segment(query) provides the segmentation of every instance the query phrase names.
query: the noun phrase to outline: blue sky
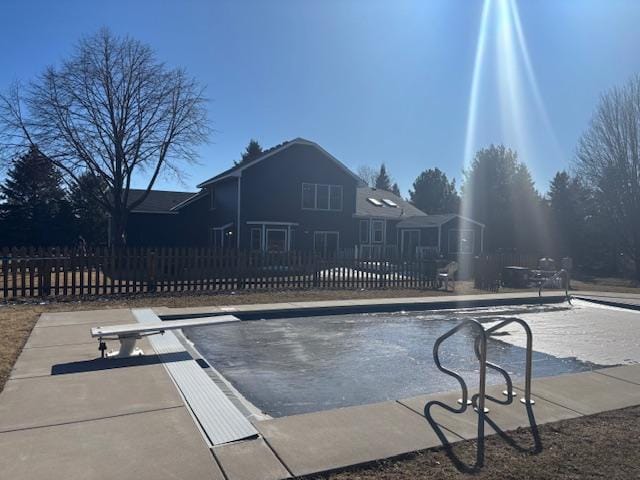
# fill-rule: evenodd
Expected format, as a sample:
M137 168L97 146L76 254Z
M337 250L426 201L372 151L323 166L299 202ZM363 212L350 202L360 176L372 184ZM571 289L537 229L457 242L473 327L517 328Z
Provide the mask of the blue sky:
M105 25L118 34L129 34L149 44L169 66L182 66L207 87L212 124L216 131L209 144L202 147L200 164L188 167L190 177L184 185L169 177L159 180L156 188L193 190L195 184L231 165L252 136L266 147L300 136L317 142L349 166L385 164L405 195L419 171L436 166L461 182L470 92L483 3L479 0L353 1L219 1L211 0L67 1L4 0L0 6L1 89L16 79L30 80L49 64L55 64L71 52L76 39ZM579 137L585 128L602 92L640 73L640 27L640 0L534 0L518 2L522 28L548 123L535 103L530 81L517 82L517 102L504 93L514 85L499 74L507 56L495 39L501 35L495 11L488 26L487 46L479 80L477 129L473 149L495 142L515 147L532 170L537 188L544 192L556 170L567 168ZM513 119L521 119L526 140L513 135ZM521 60L513 68L523 74ZM494 0L496 10L506 0Z

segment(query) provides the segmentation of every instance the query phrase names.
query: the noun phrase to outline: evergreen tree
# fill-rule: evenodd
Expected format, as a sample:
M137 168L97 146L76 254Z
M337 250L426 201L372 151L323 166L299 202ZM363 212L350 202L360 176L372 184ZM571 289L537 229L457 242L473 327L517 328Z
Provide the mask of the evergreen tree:
M387 173L385 164L383 163L381 166L379 171L375 180L375 188L384 190L391 191L392 187L392 181Z
M263 150L261 146L256 139L251 139L248 144L244 151L241 155L241 160L234 163L237 165L253 161L261 156L263 152Z
M535 189L531 175L526 165L518 160L516 152L501 145L497 146L492 145L477 152L469 170L464 172L465 180L463 187L462 213L486 225L485 238L485 251L513 250L546 254L552 243L549 238L549 227L545 222L543 201Z
M416 179L413 184L413 190L409 190L410 200L416 207L429 214L457 213L459 208L459 197L456 190L455 180L449 181L445 173L436 168L423 171Z
M75 217L78 234L82 236L89 245L98 245L107 243L107 233L108 218L103 206L95 199L100 198L101 193L106 190L106 186L100 178L87 172L78 177L78 181L72 186L69 196L73 213Z
M396 182L394 182L391 188L391 192L398 196L401 196L400 188Z
M35 147L31 147L28 153L14 160L4 183L0 187L0 196L3 201L2 207L2 235L0 241L6 245L25 246L69 245L75 239L75 228L70 206L63 188L60 172L56 169L50 160Z

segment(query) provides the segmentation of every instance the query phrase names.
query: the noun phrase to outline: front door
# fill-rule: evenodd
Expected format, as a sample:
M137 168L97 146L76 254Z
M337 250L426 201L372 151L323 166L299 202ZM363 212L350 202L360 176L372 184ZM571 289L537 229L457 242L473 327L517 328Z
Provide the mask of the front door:
M416 248L419 244L420 238L420 230L402 230L402 255L409 257L414 257L416 254Z

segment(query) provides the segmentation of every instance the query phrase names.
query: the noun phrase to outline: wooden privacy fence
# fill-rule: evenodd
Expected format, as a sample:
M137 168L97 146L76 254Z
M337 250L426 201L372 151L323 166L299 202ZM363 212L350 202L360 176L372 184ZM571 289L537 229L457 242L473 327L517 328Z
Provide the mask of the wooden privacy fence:
M217 250L206 248L129 248L112 251L106 248L96 248L81 252L69 248L13 249L0 250L0 299L16 299L24 297L56 297L164 292L326 288L330 289L431 288L436 286L437 266L434 261L396 258L375 258L359 259L351 252L325 257L308 252L267 253Z

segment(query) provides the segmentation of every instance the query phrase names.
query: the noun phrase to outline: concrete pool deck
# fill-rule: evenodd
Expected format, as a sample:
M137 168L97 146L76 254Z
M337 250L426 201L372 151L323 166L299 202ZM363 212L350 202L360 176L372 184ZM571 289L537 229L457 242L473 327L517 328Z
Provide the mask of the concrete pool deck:
M209 448L177 389L155 355L124 361L100 360L96 341L90 337L89 330L92 326L133 322L131 312L126 309L67 313L43 314L36 325L0 397L0 471L9 479L57 478L80 479L124 478L239 479L277 479L336 469L441 445L441 441L424 417L424 406L427 401L438 399L451 405L459 395L456 391L253 422L262 435L257 438ZM534 379L532 389L536 403L533 409L537 425L640 404L640 365L628 365L584 373ZM289 303L298 315L301 309L348 308L369 305L419 305L452 302L457 306L466 306L469 302L512 301L537 297L533 295L508 294L437 298L326 302ZM473 411L456 416L434 406L431 412L450 442L474 437L476 425ZM488 404L491 411L488 416L500 429L506 431L530 424L525 408L517 401L509 406ZM283 311L285 304L212 309L208 307L200 313ZM156 308L159 314L193 315L195 309L177 310ZM143 339L140 346L147 351L152 347ZM494 387L487 392L498 395ZM493 432L487 423L487 435Z

